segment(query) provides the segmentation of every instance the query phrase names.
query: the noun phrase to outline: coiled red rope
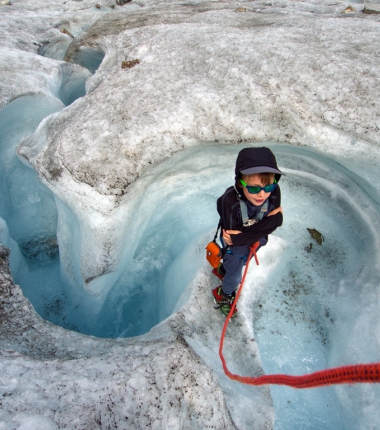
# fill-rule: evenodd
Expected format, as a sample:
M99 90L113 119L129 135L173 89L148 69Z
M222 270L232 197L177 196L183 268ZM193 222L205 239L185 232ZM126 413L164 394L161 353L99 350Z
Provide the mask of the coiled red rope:
M223 349L226 330L242 290L245 280L251 258L254 256L257 265L259 263L256 253L259 243L257 242L251 246L244 273L234 302L224 324L220 341L219 354L225 374L231 379L245 384L258 386L270 384L279 385L284 385L299 389L319 387L337 384L370 383L380 383L380 363L350 365L324 370L301 376L292 376L283 374L271 375L264 375L256 377L241 376L230 372L227 367L225 359L223 355Z

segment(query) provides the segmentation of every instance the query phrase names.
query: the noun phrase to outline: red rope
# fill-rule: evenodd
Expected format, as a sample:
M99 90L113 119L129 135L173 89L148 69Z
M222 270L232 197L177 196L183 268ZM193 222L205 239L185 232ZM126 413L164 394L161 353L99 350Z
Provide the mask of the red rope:
M250 253L248 257L245 270L234 302L224 324L220 341L219 354L225 374L231 379L249 385L265 385L269 384L284 385L296 388L309 388L318 387L336 384L353 383L376 383L380 382L380 363L362 364L345 366L324 370L301 376L292 376L283 374L271 375L266 375L255 377L241 376L230 372L227 367L225 359L223 355L223 349L226 330L242 290L252 255L255 257L257 266L259 263L256 253L259 243L257 242L250 247Z

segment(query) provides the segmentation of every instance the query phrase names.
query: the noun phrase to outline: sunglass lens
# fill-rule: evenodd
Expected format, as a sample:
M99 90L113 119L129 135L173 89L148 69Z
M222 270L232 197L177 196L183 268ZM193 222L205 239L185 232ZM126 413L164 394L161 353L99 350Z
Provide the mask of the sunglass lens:
M261 187L257 186L248 186L246 187L249 192L249 193L254 194L256 194L260 192L261 191Z
M266 185L268 186L264 187L264 191L267 192L271 192L276 188L276 184L272 184L270 185Z
M249 193L253 194L257 194L262 190L263 190L267 193L274 191L274 188L275 190L277 184L272 184L264 187L256 186L249 186L247 185L246 187Z

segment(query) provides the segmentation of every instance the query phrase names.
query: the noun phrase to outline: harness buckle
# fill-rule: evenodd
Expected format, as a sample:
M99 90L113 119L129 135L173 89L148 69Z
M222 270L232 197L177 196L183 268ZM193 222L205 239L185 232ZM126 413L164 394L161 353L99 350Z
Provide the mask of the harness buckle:
M243 225L245 227L247 227L255 224L259 221L256 219L248 219L248 221L244 222Z

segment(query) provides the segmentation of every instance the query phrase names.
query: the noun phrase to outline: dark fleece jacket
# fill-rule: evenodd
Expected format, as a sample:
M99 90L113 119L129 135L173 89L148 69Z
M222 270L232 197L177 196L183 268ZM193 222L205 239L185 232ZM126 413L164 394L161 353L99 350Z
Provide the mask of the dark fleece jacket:
M235 175L235 187L229 187L222 196L217 199L217 209L220 216L220 220L221 228L227 230L238 230L243 232L241 234L231 235L233 246L249 246L260 239L265 238L283 224L283 217L281 212L269 217L264 216L262 220L253 225L245 228L243 224L239 200L237 193L238 190L241 199L245 200L250 205L241 190L241 186L239 180L241 176L240 172L248 168L255 167L264 166L278 170L276 160L274 154L267 148L264 147L260 148L246 148L240 151L236 162ZM281 206L281 192L278 185L275 190L270 194L268 212ZM275 177L278 182L282 176L278 173L275 173Z

